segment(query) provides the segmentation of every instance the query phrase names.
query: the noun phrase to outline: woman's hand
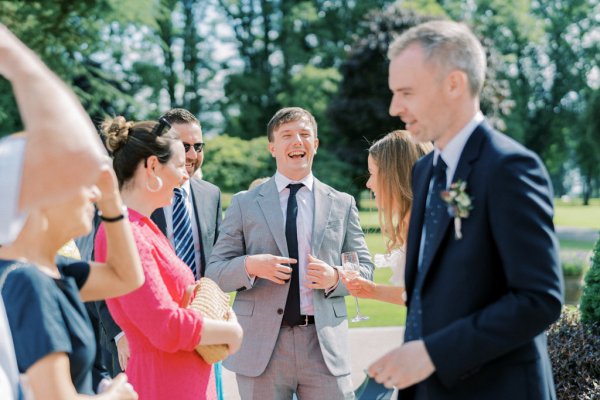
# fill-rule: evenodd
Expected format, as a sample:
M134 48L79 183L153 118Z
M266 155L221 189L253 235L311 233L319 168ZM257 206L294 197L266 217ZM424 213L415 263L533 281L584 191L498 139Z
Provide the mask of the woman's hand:
M373 282L355 274L348 274L348 271L341 270L339 271L343 283L346 287L351 295L361 298L371 299L375 297L376 284Z
M137 400L138 396L136 392L131 384L127 382L127 377L124 373L120 373L113 379L103 394L105 394L107 398L118 400Z
M124 334L116 343L118 354L119 363L122 370L125 371L127 366L128 361L130 357L130 351L127 338Z
M96 202L97 202L98 207L102 212L108 216L115 216L111 214L117 214L121 213L122 202L118 187L118 183L115 172L110 166L107 165L102 168L101 173L96 183L96 186L100 193Z
M228 322L234 325L233 329L234 333L232 340L228 345L230 355L238 351L241 345L243 337L243 331L237 320L237 316L231 307L228 313Z

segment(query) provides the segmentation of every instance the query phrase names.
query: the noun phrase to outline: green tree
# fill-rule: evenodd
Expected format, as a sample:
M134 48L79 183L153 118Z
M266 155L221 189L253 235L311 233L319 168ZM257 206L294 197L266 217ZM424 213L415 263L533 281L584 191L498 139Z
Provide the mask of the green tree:
M126 2L118 2L114 0L89 1L67 1L45 2L41 1L19 2L0 2L0 21L8 27L42 58L45 63L73 88L88 112L96 120L100 119L106 114L127 113L135 102L129 94L125 82L114 75L106 58L112 59L105 38L110 35L108 27L110 22L127 20L136 23L144 23L150 20L152 2L147 0L137 0ZM0 135L22 129L22 123L8 83L3 78L0 82L0 128Z
M580 173L583 179L583 204L588 205L594 189L598 187L600 176L600 90L596 89L592 94L585 111L578 125L582 127L582 132L578 132L578 140L575 148L576 158Z
M246 189L254 179L273 175L275 168L275 164L267 148L266 134L261 137L249 140L223 135L217 136L207 140L205 157L202 169L204 178L220 187L222 191L234 193Z
M598 21L595 17L600 10L600 3L596 0L550 0L546 1L516 0L508 8L504 0L477 0L470 2L455 0L441 0L441 4L451 17L458 20L476 21L475 27L501 55L501 61L497 65L499 78L510 83L510 99L515 105L505 117L506 132L541 156L549 170L556 193L561 196L568 188L563 185L565 174L572 164L573 154L585 144L585 137L581 133L584 129L579 116L584 109L586 101L585 94L590 92L589 77L593 69L600 63L598 47L598 40L594 38L598 31Z
M585 279L585 283L582 296L580 301L581 317L581 321L586 324L596 324L597 327L600 327L600 239L598 239L595 245L591 262L591 267L586 274Z
M336 68L319 68L308 64L292 77L290 82L288 91L280 93L277 97L278 102L284 107L289 106L295 106L304 108L311 111L315 118L318 124L318 135L321 146L329 147L334 145L330 123L327 117L327 108L331 98L337 91L339 82L341 81L341 75Z
M387 50L394 36L420 23L445 16L439 8L429 5L426 9L437 12L437 16L425 16L413 10L395 6L382 11L375 11L370 14L365 23L367 31L354 46L348 58L341 67L343 78L337 94L330 104L328 114L334 127L333 139L336 144L336 154L354 167L355 193L363 188L366 175L366 156L365 149L373 142L392 130L403 127L402 122L396 117L391 117L388 112L391 99L391 94L388 87L388 69ZM482 96L482 107L485 113L494 117L493 121L497 125L502 122L503 113L510 106L505 104L507 96L507 84L496 78L495 66L498 55L493 48L488 51L490 59L485 89ZM422 7L431 2L423 2Z
M239 54L229 62L230 73L225 83L225 97L220 106L226 121L226 132L239 137L250 138L262 135L269 119L282 105L281 98L296 89L292 81L295 75L307 65L325 69L337 66L357 30L358 23L369 9L380 7L391 1L381 0L355 1L327 0L281 1L237 0L218 0L219 7L232 27Z

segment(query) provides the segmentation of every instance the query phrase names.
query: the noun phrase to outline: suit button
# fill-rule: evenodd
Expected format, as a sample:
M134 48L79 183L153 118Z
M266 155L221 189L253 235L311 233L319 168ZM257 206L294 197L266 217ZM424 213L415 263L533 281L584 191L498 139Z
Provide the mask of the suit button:
M284 311L282 308L278 308L280 309L277 309L277 313L278 315L282 315Z

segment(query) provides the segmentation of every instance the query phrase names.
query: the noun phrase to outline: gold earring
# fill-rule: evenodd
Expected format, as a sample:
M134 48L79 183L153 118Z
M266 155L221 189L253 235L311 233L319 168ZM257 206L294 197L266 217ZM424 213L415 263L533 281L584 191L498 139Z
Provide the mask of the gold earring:
M162 189L163 185L163 181L162 180L159 176L155 175L152 176L157 179L157 186L158 187L154 188L149 185L149 179L146 183L146 189L151 192L157 192Z

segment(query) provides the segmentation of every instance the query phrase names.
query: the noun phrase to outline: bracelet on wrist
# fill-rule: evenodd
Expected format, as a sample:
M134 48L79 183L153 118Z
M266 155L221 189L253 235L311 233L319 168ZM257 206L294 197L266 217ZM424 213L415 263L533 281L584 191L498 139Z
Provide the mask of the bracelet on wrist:
M98 211L98 215L100 219L104 222L110 223L119 221L125 219L128 215L127 208L124 204L121 208L122 213L116 216L112 217L108 217L103 215L103 214L99 209Z

